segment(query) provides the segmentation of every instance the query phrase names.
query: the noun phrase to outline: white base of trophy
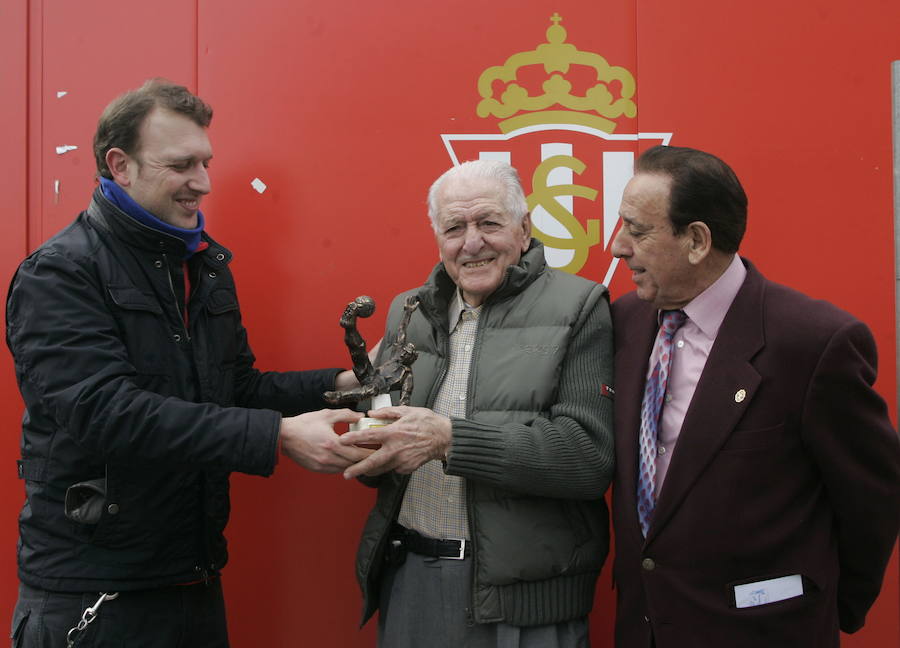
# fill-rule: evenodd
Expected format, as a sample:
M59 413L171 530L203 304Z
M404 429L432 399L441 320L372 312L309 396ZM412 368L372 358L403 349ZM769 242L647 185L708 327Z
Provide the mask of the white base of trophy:
M391 421L387 419L380 419L368 417L365 417L354 423L349 423L349 431L354 431L363 430L376 427L383 427L389 424Z
M392 420L388 419L381 419L369 417L363 417L357 422L349 424L349 431L356 431L376 427L383 427L389 424ZM374 410L392 406L391 400L389 394L380 394L373 397L370 409Z
M370 409L374 410L392 406L390 394L378 394L372 398Z

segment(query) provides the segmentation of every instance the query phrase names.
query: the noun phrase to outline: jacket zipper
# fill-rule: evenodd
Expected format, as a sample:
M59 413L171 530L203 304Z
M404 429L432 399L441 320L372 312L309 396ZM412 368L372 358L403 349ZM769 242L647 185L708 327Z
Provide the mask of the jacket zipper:
M179 305L179 301L175 291L172 279L171 272L166 253L164 251L162 254L166 270L166 274L171 294L178 318L181 324L181 329L184 333L186 342L192 340L184 320L184 311L187 307L187 294L185 297L185 302L184 309Z
M185 319L185 311L188 307L187 303L188 299L187 292L185 295L185 302L183 310L179 302L178 297L175 290L170 267L168 261L167 255L164 251L162 255L171 296L183 333L184 331L185 341L190 342L191 338ZM209 546L209 530L204 521L203 526L203 542L204 562L209 562L209 569L205 566L195 566L195 570L199 574L200 580L205 586L209 585L211 574L215 572L215 565L211 562L212 552ZM202 499L205 499L207 495L205 482L204 482ZM195 375L197 370L195 366ZM204 510L206 506L204 502Z
M478 611L476 607L477 567L477 546L474 515L474 498L470 485L466 481L466 499L472 562L472 571L470 599L470 606L473 622L478 618ZM473 394L473 372L477 370L477 359L482 341L484 326L490 305L484 304L479 319L479 323L470 361L466 392L466 418L470 417L472 412Z

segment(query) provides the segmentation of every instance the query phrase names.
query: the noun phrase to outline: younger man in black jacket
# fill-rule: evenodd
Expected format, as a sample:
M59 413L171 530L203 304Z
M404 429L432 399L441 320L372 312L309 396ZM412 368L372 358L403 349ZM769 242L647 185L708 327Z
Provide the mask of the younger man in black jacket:
M25 406L19 476L25 480L26 502L20 516L19 564L20 593L13 620L13 639L25 645L64 646L68 640L98 645L107 637L131 646L131 638L141 637L141 646L228 646L222 591L217 575L228 559L223 531L229 516L228 483L230 471L268 476L274 469L278 449L312 471L337 472L366 456L369 451L338 445L332 424L361 416L348 410L323 410L322 392L354 387L353 373L335 369L280 373L256 371L229 267L231 253L206 234L199 203L211 189L207 168L212 152L207 133L212 109L183 87L154 79L114 100L101 116L93 145L100 179L88 209L23 262L12 282L7 304L7 336ZM96 622L78 628L84 609L95 608Z

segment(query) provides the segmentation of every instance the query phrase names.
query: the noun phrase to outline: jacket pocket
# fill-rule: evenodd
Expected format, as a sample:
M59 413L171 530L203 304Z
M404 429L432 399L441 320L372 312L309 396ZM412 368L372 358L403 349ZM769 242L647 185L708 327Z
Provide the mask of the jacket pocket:
M767 575L727 583L725 590L726 602L729 608L736 609L739 614L750 614L765 613L762 611L777 608L808 605L810 601L818 598L821 588L814 578L802 573L790 572ZM785 576L796 576L802 585L799 591L779 594L771 592L764 586L773 579L778 579ZM737 590L740 586L745 589L740 593L743 598L739 600Z
M108 479L102 477L76 483L66 489L64 511L75 536L79 541L97 546L108 547L115 543L115 537L110 539L110 533L115 533L114 521L120 506L107 490Z
M172 343L168 328L164 320L162 307L154 296L145 294L133 286L120 286L108 285L107 289L115 318L119 324L119 337L125 344L130 361L139 374L155 376L167 374L169 369L167 350Z
M17 606L12 620L10 637L12 648L19 648L24 646L24 641L25 629L31 613L31 609L20 609L20 606Z
M722 446L722 452L745 452L769 449L782 443L787 436L786 423L762 428L746 429L735 429Z
M591 539L591 529L584 512L581 507L579 502L573 501L564 501L563 504L572 529L576 545L581 546Z
M207 309L210 314L219 315L238 310L238 304L236 296L232 291L223 288L214 290L210 295L207 305Z
M153 298L145 294L133 286L115 286L109 285L108 291L114 304L120 308L131 311L133 310L150 312L158 315L162 315L162 310L157 301Z
M70 519L81 524L96 524L101 518L103 508L106 504L106 478L99 478L80 482L72 485L65 492L65 515Z
M227 368L231 366L236 362L241 334L241 328L239 307L235 293L231 290L222 288L213 291L209 296L206 306L206 313L208 332L208 340L213 341L208 350L209 356L212 360L212 364Z

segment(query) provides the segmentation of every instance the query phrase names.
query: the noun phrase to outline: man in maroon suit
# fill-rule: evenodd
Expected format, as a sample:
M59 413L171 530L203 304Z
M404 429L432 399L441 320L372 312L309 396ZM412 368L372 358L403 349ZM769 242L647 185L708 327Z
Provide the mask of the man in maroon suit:
M769 281L737 253L746 225L747 198L734 172L716 157L697 150L659 146L641 154L621 202L622 226L611 247L614 255L626 261L637 289L614 303L617 473L614 490L615 578L618 594L616 641L617 648L814 648L839 646L839 631L858 631L877 593L900 526L900 441L874 388L877 348L867 327L848 313Z

